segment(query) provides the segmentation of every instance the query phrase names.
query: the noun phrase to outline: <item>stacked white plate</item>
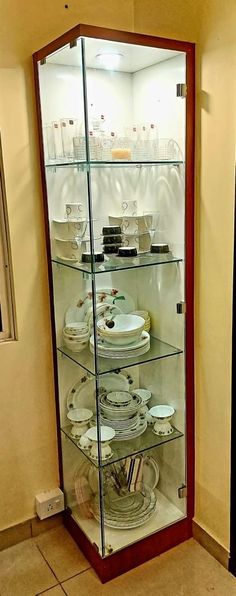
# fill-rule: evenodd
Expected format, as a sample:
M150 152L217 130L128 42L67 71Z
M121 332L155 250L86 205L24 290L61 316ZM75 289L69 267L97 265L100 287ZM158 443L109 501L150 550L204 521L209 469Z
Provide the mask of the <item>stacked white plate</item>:
M147 426L146 420L141 419L138 413L138 411L142 403L142 399L138 396L132 395L127 392L111 392L111 393L100 395L101 419L101 423L114 429L116 433L114 441L128 440L139 437L146 430Z
M121 529L131 529L145 524L152 516L156 511L156 499L155 492L146 485L142 488L142 492L136 491L119 498L113 500L109 498L109 495L105 497L104 503L105 507L104 520L105 525L112 528ZM96 520L100 521L100 503L98 495L94 498L93 507L93 514Z
M131 344L124 346L113 345L106 342L98 338L97 347L97 352L100 357L109 358L130 358L142 355L147 352L150 348L150 337L149 332L143 331L139 340ZM90 339L90 351L94 354L94 336L92 335Z

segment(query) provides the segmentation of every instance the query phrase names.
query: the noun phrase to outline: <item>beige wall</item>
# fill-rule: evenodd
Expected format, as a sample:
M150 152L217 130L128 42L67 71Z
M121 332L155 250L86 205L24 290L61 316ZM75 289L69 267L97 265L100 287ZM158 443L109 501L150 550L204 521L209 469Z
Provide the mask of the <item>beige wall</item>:
M197 54L198 73L198 156L196 222L197 229L196 248L196 420L197 424L196 441L196 520L227 548L229 543L230 455L231 375L231 327L234 205L234 170L236 127L236 0L229 0L225 3L220 0L203 1L201 36Z
M1 484L4 501L0 509L0 527L6 527L33 516L34 495L37 491L48 488L57 482L57 463L54 414L46 268L39 175L35 145L35 119L31 62L30 55L37 49L79 22L140 32L192 41L199 41L197 54L198 74L198 109L197 132L198 154L196 213L196 420L197 425L196 454L196 519L225 546L229 547L229 463L230 427L231 314L233 223L233 165L235 134L235 109L233 103L233 51L235 56L234 34L236 6L234 0L228 0L226 8L222 0L158 0L127 0L98 2L71 0L68 11L57 1L34 3L24 0L19 4L16 0L0 1L1 14L0 49L0 126L2 130L16 294L19 341L14 344L0 346L1 404ZM9 417L9 406L14 410Z

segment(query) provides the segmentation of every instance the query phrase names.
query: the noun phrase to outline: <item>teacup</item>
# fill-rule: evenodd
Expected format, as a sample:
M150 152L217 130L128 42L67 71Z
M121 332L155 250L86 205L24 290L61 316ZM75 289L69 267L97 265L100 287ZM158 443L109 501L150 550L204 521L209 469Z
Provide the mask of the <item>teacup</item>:
M122 215L129 216L133 216L137 215L137 200L123 200L121 204L121 207Z
M58 257L64 259L75 260L79 260L81 256L82 252L82 246L81 242L78 241L74 239L75 240L64 240L56 238L57 239L55 239L58 251Z
M66 203L66 215L67 219L72 220L76 220L81 218L84 210L84 207L82 203L73 202L69 203Z
M72 240L76 238L82 238L86 232L87 226L87 220L84 218L78 221L60 220L53 220L53 226L54 236L63 240Z

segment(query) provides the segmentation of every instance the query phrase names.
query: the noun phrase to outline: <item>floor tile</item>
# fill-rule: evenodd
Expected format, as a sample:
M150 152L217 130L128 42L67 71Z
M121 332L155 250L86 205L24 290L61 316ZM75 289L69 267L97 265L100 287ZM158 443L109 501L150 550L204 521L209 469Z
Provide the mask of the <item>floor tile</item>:
M65 596L65 593L62 588L59 585L55 587L45 591L39 595L36 596Z
M72 538L64 527L59 527L39 536L34 539L40 550L60 582L69 578L91 567L87 560L81 552Z
M0 553L0 592L1 596L33 596L56 585L57 581L54 575L40 553L32 538L5 550Z
M102 585L92 569L86 571L62 584L63 588L68 596L87 596L91 594L98 596L119 596L123 593L127 596L146 596L146 594L162 596L207 596L212 593L216 596L236 596L236 579L231 575L197 543L192 539L175 548L106 584Z

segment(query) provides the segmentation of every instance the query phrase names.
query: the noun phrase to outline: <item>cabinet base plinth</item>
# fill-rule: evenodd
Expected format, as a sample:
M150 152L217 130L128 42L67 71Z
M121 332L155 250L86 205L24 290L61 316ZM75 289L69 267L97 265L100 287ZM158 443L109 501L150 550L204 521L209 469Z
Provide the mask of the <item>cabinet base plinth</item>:
M64 514L64 524L71 535L98 575L102 583L105 583L164 552L186 540L192 536L192 520L187 518L144 539L123 549L120 551L103 559L97 552L85 535L78 526L70 513L67 510Z

